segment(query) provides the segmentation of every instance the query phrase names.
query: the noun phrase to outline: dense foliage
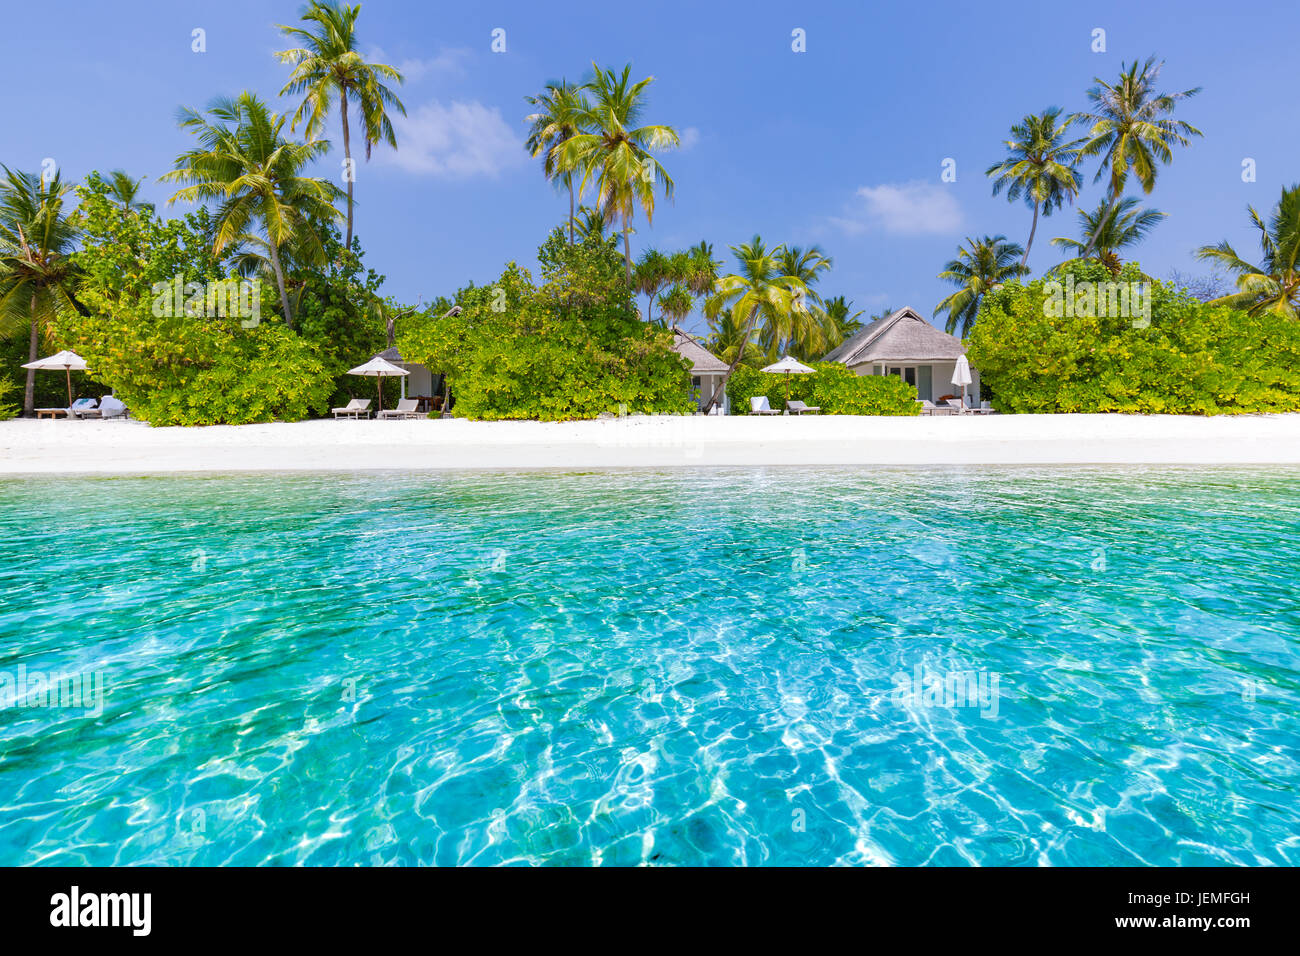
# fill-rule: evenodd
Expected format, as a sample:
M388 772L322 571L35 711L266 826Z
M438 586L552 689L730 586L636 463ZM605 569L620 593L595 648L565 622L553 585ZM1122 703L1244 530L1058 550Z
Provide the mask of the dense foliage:
M821 414L842 415L908 416L919 414L915 389L897 377L875 376L860 376L838 363L810 363L816 373L789 376L789 398L821 409ZM786 377L741 365L728 382L727 391L732 414L748 414L751 406L750 399L757 396L767 396L772 409L784 409L786 402Z
M337 376L382 344L382 338L361 309L349 303L379 283L375 275L358 284L359 263L333 242L336 264L328 270L289 278L299 302L300 332L286 329L274 311L278 298L273 284L252 275L261 299L257 324L240 315L172 314L158 307L156 284L224 281L238 279L212 252L213 220L203 208L180 219L164 221L147 211L124 209L111 201L105 181L93 174L81 191L80 215L86 246L76 256L83 276L78 293L92 315L65 315L58 324L58 341L85 356L97 380L113 389L137 417L158 425L234 424L300 419L327 411L331 397L340 391Z
M558 228L539 251L543 283L535 286L528 272L511 263L493 286L463 288L456 296L459 315L443 315L431 310L409 324L397 343L404 357L446 374L458 415L474 419L536 419L548 421L589 418L624 407L634 413L685 412L690 410L688 365L671 349L672 333L639 321L624 275L624 262L615 249L597 238L569 246Z
M992 404L1001 411L1025 413L1098 412L1204 414L1300 411L1300 323L1274 312L1254 316L1226 307L1205 304L1171 284L1152 280L1150 318L1114 315L1054 315L1051 280L1037 280L1025 286L1013 283L987 295L969 342L969 356L993 394ZM1096 262L1077 262L1063 266L1057 279L1073 276L1075 283L1111 281L1110 271ZM1144 281L1139 267L1131 262L1122 269L1118 282Z

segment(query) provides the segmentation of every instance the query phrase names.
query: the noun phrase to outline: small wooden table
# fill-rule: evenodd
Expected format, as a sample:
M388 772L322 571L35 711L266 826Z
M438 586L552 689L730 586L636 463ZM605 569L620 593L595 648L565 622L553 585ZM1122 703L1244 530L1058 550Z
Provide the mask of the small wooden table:
M69 413L66 408L40 408L36 410L38 419L48 417L52 419L56 419L60 416L65 416Z

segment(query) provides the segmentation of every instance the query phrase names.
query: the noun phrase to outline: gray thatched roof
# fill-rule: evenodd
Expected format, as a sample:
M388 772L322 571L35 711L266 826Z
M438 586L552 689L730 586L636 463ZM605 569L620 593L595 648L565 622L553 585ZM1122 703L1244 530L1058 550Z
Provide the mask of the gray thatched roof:
M838 362L851 367L874 361L933 361L954 360L966 353L961 340L936 328L910 308L904 308L868 325L826 355L822 361Z
M726 373L728 365L701 346L690 336L674 328L674 341L673 350L691 362L693 375Z
M380 358L392 363L403 363L404 361L399 351L396 347L391 347L377 354L376 357Z

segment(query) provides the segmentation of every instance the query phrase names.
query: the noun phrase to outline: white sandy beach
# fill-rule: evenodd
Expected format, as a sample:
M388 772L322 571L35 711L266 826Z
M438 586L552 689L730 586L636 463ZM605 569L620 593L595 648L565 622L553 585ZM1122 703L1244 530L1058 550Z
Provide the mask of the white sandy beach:
M138 421L10 421L0 423L0 474L146 474L194 472L609 468L816 465L1230 464L1300 464L1300 415L1204 417L1180 416L1050 415L915 418L827 417L647 417L563 423L473 422L463 420L335 421L156 429Z

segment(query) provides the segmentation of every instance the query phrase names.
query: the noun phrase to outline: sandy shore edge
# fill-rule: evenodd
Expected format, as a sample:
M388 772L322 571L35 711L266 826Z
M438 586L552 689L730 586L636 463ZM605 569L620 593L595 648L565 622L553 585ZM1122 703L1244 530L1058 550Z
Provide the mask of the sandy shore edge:
M0 421L0 474L150 474L259 471L480 470L821 465L1001 465L1146 464L1195 465L1300 464L1300 414L1204 418L1187 416L1051 415L919 418L823 417L632 417L616 420L555 423L446 420L386 421L327 421L191 428L153 428L141 422Z

